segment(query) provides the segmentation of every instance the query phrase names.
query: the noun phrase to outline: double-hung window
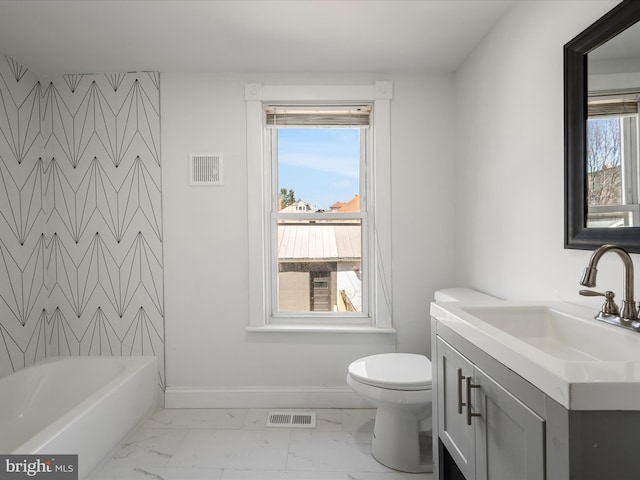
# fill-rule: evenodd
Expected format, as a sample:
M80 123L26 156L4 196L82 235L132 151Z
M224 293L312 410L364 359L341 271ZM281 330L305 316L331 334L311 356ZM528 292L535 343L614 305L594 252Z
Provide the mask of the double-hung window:
M264 106L266 130L265 144L272 177L269 220L270 251L269 280L272 321L324 323L347 323L368 321L368 291L369 277L368 258L367 159L370 149L369 131L372 106L368 104L354 105L291 105L269 104Z
M269 331L391 331L390 250L389 117L390 83L360 87L272 87L257 85L247 85L247 115L249 190L250 329Z

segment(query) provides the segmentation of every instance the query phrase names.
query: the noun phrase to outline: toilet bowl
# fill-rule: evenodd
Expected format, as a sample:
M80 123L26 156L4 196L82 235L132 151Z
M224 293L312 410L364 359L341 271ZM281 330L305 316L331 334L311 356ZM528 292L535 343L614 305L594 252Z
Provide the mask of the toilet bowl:
M414 473L432 471L432 365L428 358L422 355L399 353L388 353L365 357L351 363L348 368L347 383L353 390L377 408L371 452L379 462L393 469ZM455 287L435 291L434 300L440 302L496 302L497 298L471 289Z
M423 355L400 353L388 353L365 357L351 363L348 368L347 384L371 404L377 408L371 452L375 459L384 465L396 470L415 473L432 471L431 406L432 401L431 392L431 362Z

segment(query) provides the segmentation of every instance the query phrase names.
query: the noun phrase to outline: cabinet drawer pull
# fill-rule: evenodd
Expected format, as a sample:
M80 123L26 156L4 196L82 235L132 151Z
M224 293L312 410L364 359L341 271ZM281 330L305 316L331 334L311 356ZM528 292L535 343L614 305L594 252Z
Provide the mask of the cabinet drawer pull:
M457 368L457 378L458 400L458 414L463 414L462 410L465 405L467 404L462 401L462 382L466 377L462 374L462 370L461 368Z
M472 425L472 417L479 417L482 415L479 413L474 413L472 410L471 394L471 390L475 388L480 388L480 385L471 383L472 379L468 375L466 378L466 388L467 400L466 404L467 408L467 425Z

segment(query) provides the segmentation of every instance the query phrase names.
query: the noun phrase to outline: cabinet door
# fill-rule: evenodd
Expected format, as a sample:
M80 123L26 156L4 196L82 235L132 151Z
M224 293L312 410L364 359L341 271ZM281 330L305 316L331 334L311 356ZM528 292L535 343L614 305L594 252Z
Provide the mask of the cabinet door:
M476 452L473 426L467 425L466 406L467 402L465 384L466 378L473 374L473 365L455 349L438 337L436 346L437 350L437 361L438 369L437 373L438 391L437 405L438 419L438 436L463 474L468 479L474 479L476 475Z
M543 480L545 473L544 448L545 434L545 421L493 380L480 369L475 366L472 383L480 387L473 389L479 394L474 397L473 412L480 415L473 418L476 436L476 480Z

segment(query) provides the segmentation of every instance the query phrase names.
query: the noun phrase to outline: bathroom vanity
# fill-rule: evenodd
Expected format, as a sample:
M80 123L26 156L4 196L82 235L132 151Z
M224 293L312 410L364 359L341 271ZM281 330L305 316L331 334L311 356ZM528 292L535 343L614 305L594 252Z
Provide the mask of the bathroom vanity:
M432 334L434 453L434 479L547 480L631 479L639 477L637 462L640 439L640 333L595 321L591 309L562 302L533 303L511 302L485 304L431 303Z

